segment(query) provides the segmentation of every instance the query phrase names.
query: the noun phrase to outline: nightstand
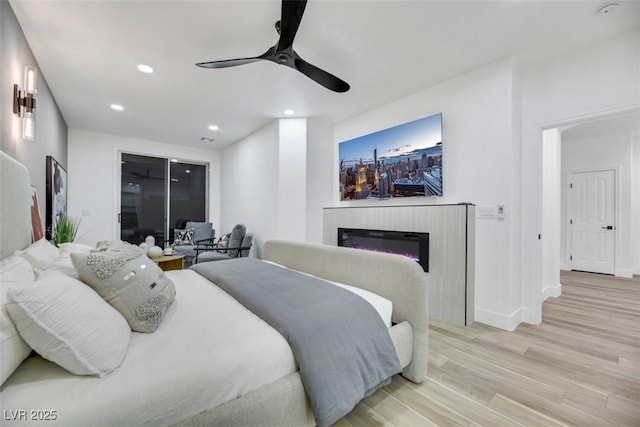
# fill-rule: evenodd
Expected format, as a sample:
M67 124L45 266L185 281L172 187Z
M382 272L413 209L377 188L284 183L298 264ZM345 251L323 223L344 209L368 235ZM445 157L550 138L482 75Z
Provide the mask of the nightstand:
M150 259L157 264L164 271L176 270L180 270L184 268L184 260L185 256L176 254L174 255L164 255L160 257Z

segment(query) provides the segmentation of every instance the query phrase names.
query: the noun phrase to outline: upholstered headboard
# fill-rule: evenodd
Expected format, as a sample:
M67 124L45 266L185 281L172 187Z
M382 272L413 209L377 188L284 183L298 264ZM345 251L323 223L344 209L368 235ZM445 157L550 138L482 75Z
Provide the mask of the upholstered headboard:
M31 242L31 216L30 212L31 202L30 176L26 167L3 152L0 153L0 260L11 255L17 250L26 248Z

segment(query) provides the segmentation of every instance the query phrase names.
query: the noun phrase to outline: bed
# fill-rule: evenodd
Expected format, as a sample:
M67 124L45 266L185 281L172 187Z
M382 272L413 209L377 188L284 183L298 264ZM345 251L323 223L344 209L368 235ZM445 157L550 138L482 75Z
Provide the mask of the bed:
M288 340L272 327L198 272L191 269L167 272L166 276L175 286L175 299L154 333L131 332L123 361L114 371L105 376L72 374L58 365L33 353L26 357L6 379L0 389L0 407L3 413L3 425L23 425L28 424L77 426L146 425L303 426L316 424L300 371L299 361ZM388 333L404 377L419 384L425 377L427 365L427 282L421 268L413 261L399 256L297 242L270 240L264 245L264 261L250 260L268 265L270 269L292 270L310 277L347 285L371 292L391 302L392 310ZM32 247L29 216L30 196L28 171L20 164L2 152L0 170L2 184L1 203L0 254L3 262L13 259L15 252ZM62 249L52 270L70 270L41 275L49 284L59 280L62 274L73 275ZM3 347L8 319L3 312ZM6 284L4 280L2 302L6 303Z

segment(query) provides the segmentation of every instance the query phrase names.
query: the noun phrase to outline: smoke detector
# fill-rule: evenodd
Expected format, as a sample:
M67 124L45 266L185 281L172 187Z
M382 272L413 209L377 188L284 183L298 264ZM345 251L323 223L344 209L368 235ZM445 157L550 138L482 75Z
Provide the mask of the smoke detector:
M620 5L618 2L610 2L601 6L596 12L597 15L601 16L605 16L610 14L614 12Z

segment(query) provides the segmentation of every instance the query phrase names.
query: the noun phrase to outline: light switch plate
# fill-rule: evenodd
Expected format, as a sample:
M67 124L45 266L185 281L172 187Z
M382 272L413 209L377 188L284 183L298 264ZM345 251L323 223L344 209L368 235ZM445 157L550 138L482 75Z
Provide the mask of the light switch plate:
M495 207L477 207L476 211L478 220L479 219L496 219L497 217L497 208Z

